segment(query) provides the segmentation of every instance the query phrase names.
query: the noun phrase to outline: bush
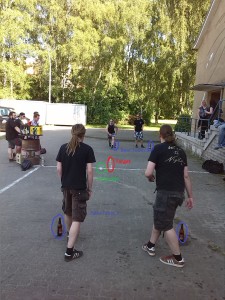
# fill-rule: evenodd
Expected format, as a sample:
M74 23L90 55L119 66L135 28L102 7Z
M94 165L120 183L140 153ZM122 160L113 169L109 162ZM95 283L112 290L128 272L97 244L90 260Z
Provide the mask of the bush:
M177 122L174 129L176 133L177 132L190 132L191 130L191 116L187 114L183 114L178 117Z

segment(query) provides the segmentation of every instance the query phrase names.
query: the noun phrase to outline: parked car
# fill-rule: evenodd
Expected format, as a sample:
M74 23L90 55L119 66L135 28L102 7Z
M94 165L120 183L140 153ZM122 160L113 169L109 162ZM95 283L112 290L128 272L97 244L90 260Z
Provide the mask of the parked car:
M8 117L8 116L10 112L11 111L15 111L14 108L8 107L6 107L0 106L0 131L4 131L6 130L5 126L6 128L6 124Z

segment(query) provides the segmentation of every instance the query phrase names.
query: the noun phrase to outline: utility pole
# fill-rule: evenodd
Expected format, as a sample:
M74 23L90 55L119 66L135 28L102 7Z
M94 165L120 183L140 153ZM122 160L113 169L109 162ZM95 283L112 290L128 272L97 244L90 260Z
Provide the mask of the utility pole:
M49 103L51 103L51 83L52 79L51 76L52 78L52 74L51 67L52 69L51 62L51 58L50 51L51 50L47 49L48 53L49 63Z

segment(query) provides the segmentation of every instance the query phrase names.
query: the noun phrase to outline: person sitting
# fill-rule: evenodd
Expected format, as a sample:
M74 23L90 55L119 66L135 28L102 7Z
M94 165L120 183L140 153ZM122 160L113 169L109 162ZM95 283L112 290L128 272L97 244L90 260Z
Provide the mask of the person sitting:
M217 145L214 149L217 150L223 147L225 147L225 121L224 123L220 123L222 124L218 126L219 130L218 140L218 144Z
M109 147L112 148L114 147L115 137L118 131L118 128L115 124L113 119L110 119L109 123L106 127L106 129L108 136L109 143Z
M209 127L209 121L208 121L213 112L213 108L208 106L207 105L206 100L203 99L201 103L201 105L198 109L198 117L199 115L198 127L200 127L199 139L201 139L205 138L205 131L207 131Z

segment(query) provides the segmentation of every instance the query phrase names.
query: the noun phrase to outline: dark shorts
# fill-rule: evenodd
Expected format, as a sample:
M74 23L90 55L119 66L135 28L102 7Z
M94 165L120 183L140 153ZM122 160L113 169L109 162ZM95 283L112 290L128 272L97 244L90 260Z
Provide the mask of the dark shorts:
M137 140L143 140L143 131L137 132L135 130L134 136L136 139Z
M62 189L63 195L63 204L62 209L65 214L69 216L72 216L72 219L73 221L82 222L84 221L87 214L86 207L87 209L87 205L86 202L79 202L77 198L77 194L76 191L70 190Z
M173 221L177 207L182 205L182 204L184 200L184 193L180 192L168 191L157 191L156 199L154 205L153 204L154 214L154 228L160 231L167 231L173 228Z
M20 146L21 148L22 144L22 140L18 138L16 138L12 140L8 140L8 148L14 149L16 145L17 146Z

